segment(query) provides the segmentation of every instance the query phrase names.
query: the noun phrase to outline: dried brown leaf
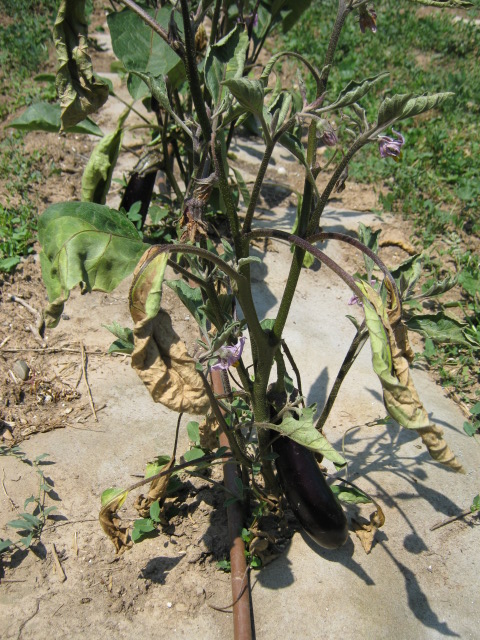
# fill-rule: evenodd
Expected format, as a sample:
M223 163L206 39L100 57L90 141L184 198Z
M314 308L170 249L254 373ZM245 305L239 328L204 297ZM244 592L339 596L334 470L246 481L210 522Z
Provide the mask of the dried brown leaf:
M362 523L352 518L352 526L353 530L359 539L365 552L369 554L373 546L375 538L376 531L384 525L385 521L385 516L380 506L376 504L377 510L371 514L369 523Z
M211 451L217 448L218 444L218 436L220 427L218 421L212 413L208 413L204 420L199 424L200 447L204 450Z
M417 431L433 459L458 472L465 471L443 438L443 430L430 422L429 416L420 399L411 376L409 363L414 356L408 340L407 330L401 318L401 309L388 280L385 280L389 295L386 307L379 294L366 283L359 283L371 305L367 303L364 306L366 321L370 334L370 339L372 347L374 368L382 384L384 396L384 402L388 412L398 423L404 427Z
M155 402L160 402L171 410L199 415L206 414L210 406L208 398L205 393L203 381L196 368L195 362L188 353L185 345L173 329L170 317L168 313L160 309L154 318L145 318L136 324L134 331L135 346L132 356L132 366L146 386Z
M164 502L166 495L168 483L170 478L170 474L167 474L154 479L150 485L149 491L146 497L142 494L139 495L134 505L140 516L144 518L149 517L151 504L158 500L160 505ZM164 472L169 471L174 465L176 459L172 456L168 463L161 469Z
M132 542L129 535L128 527L122 526L122 522L116 512L123 503L127 492L123 492L103 506L99 515L99 520L103 530L113 543L118 554L122 553L132 546Z

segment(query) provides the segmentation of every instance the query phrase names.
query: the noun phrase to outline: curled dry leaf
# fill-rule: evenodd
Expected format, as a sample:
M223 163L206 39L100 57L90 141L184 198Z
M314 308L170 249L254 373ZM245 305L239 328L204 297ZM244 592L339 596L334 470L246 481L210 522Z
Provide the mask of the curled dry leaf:
M220 427L218 421L212 413L208 413L205 418L199 426L200 447L204 450L211 451L215 450L218 445L218 436Z
M371 286L364 282L357 282L365 295L364 306L366 324L369 332L373 358L373 368L379 377L383 390L385 407L392 418L405 428L416 430L429 452L432 458L458 472L464 472L463 467L443 438L443 430L430 422L429 416L420 399L410 374L409 363L414 355L408 341L407 330L401 319L401 308L392 291L390 283L385 280L389 296L386 308L380 296Z
M206 414L209 408L209 400L205 393L203 381L196 368L195 360L188 354L186 346L174 330L169 314L161 308L162 286L168 255L158 251L158 247L152 247L143 256L136 268L129 296L131 316L136 323L134 330L134 350L132 354L132 366L147 387L155 402L161 403L171 410L199 415Z
M128 494L128 491L114 491L111 499L103 499L107 492L102 496L102 507L99 516L99 520L102 528L106 534L114 544L117 554L121 554L133 545L128 532L128 527L122 526L122 522L116 512L123 504Z
M61 124L62 130L73 126L85 119L87 115L96 111L107 101L109 94L109 86L94 75L91 59L88 53L88 45L87 20L85 14L85 0L61 0L53 31L55 46L59 63L56 79L56 86L61 104Z
M353 530L359 539L365 552L369 554L373 546L375 538L376 531L384 525L385 521L385 516L380 506L376 504L377 510L371 514L369 523L362 523L352 518L352 526Z
M199 415L206 414L210 406L208 398L205 393L203 382L195 366L195 362L188 353L185 345L173 329L170 317L165 311L160 310L154 318L147 318L137 323L134 329L134 337L135 345L132 357L132 366L146 386L155 402L160 402L171 410Z
M161 507L166 497L167 488L170 477L170 473L156 478L152 482L147 497L140 493L134 505L140 516L143 518L149 517L151 504L158 500ZM160 470L164 471L169 471L174 465L176 459L172 456L168 463Z

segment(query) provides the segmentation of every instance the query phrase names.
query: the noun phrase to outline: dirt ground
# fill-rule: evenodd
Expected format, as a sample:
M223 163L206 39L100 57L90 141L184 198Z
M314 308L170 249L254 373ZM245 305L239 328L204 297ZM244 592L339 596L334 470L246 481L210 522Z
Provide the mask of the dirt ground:
M96 293L85 297L74 291L58 328L40 337L36 328L46 298L37 254L23 261L12 276L1 276L0 321L0 447L18 445L28 461L43 453L49 454L41 468L54 488L46 506L56 506L37 545L29 553L18 550L0 565L0 629L4 638L99 638L107 635L124 640L136 637L231 638L231 604L230 577L215 565L229 555L223 493L204 478L186 477L178 499L172 499L169 524L159 535L136 545L119 557L98 524L101 491L112 486L127 486L143 475L146 461L172 451L177 416L153 402L132 369L128 357L106 355L113 338L103 326L115 320L124 326L132 326L126 303L127 281L111 294ZM260 638L278 638L278 631L267 614L277 597L284 613L289 607L289 593L298 607L315 602L315 585L308 566L320 566L327 579L336 557L311 548L298 533L288 542L296 526L290 519L273 532L279 554L287 547L291 550L252 578L254 601L258 593ZM26 139L28 148L44 148L60 170L37 189L39 213L51 203L79 198L82 171L95 140L79 136L61 138L54 134L32 133ZM38 490L38 478L32 466L11 455L1 455L0 538L13 537L5 525L23 510L24 499ZM271 185L284 181L296 189L302 180L284 154L273 159L267 178L271 186L263 192L262 223L290 224L295 202L289 191ZM443 530L432 563L436 571L432 585L444 598L455 585L465 595L466 585L460 585L459 569L451 578L447 555L461 544L473 556L474 517ZM458 634L423 604L423 590L409 589L403 612L412 619L411 633L396 633L392 621L385 627L396 638L472 637L467 624ZM393 242L383 249L383 257L390 265L397 264L412 251L410 225L393 217L373 220ZM370 212L377 204L374 192L349 182L345 191L330 204L341 212ZM414 526L396 565L397 574L417 586L408 554L427 555ZM164 303L170 311L178 334L194 337L193 321L167 290ZM368 583L361 571L368 565L358 542L351 539L340 563ZM438 507L437 519L460 511L463 493L458 488L452 501L429 490L427 502ZM252 142L241 138L233 148L238 166L247 178L252 168ZM349 428L358 400L354 397L330 427L338 445L339 431ZM306 358L309 323L295 316L292 341ZM278 287L283 283L280 263L286 256L272 246L267 271ZM336 363L346 327L341 325L324 348ZM276 306L276 295L258 287L258 305L266 314ZM117 177L134 164L141 140L131 138L126 142L132 152L117 172ZM307 375L307 394L324 389L328 379ZM120 512L127 525L137 517L130 500ZM352 274L361 264L346 251L341 255ZM117 111L103 110L98 123L106 129ZM302 637L317 638L318 628L299 626ZM384 631L370 621L370 638L384 637ZM108 71L108 60L96 51L99 70ZM341 631L338 615L325 637ZM303 577L308 596L291 585ZM337 300L342 296L329 280L325 286ZM306 286L298 290L301 301L312 295ZM330 219L334 225L344 215L331 210ZM376 417L377 406L372 400L367 419ZM407 451L418 456L414 443L406 441ZM185 433L179 445L183 452L189 447ZM305 275L305 282L313 281L317 276L313 270ZM393 556L384 536L381 550ZM379 597L380 607L389 607L388 598ZM342 632L345 638L354 637L349 617L349 633ZM470 466L469 486L476 480ZM411 497L404 485L405 505ZM212 480L221 480L220 471L215 471ZM299 609L295 622L305 617ZM404 506L406 522L412 516ZM266 273L256 272L259 283ZM443 472L452 486L451 473ZM470 452L470 463L479 456Z

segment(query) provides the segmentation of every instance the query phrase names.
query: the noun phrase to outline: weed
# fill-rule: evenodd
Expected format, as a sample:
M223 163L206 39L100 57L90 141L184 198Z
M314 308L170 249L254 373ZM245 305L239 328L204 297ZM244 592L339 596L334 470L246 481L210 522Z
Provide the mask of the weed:
M24 511L19 513L16 519L7 522L7 526L16 531L16 536L13 541L9 538L0 540L0 555L12 552L16 549L27 550L35 543L39 541L48 517L57 508L53 506L45 507L47 496L51 495L53 487L48 478L46 478L41 467L49 454L41 454L31 462L17 446L11 448L5 447L0 447L0 456L7 455L13 456L34 469L38 477L38 489L35 495L31 495L25 499L23 506ZM31 512L25 511L30 504Z

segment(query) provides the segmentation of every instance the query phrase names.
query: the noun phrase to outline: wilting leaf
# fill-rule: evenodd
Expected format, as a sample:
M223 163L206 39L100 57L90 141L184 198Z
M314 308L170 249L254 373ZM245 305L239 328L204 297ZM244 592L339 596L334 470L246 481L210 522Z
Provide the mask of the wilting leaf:
M296 416L290 414L285 416L280 424L269 424L268 427L304 446L314 452L319 453L331 461L338 466L344 466L346 463L345 459L337 452L323 435L314 428L314 417L316 410L316 405L314 404L309 407L302 409L301 414Z
M430 94L415 96L412 94L397 94L384 100L380 106L378 114L377 126L384 128L392 124L397 121L418 115L424 112L439 106L454 94L449 92L444 93Z
M87 31L87 22L85 16L85 0L61 0L53 31L55 45L59 66L56 79L57 92L60 99L62 112L61 118L62 130L72 127L83 120L88 115L96 111L107 101L109 94L108 85L94 76L91 59L88 54Z
M356 281L365 295L364 302L365 321L369 332L372 354L373 367L379 378L383 389L385 406L390 416L403 427L416 430L429 452L432 458L456 471L463 471L463 467L443 439L443 431L437 426L432 424L415 388L410 374L409 363L412 353L408 343L405 326L399 316L399 309L395 306L386 308L377 292L365 282ZM386 279L387 290L390 284ZM391 298L392 291L388 290Z
M159 254L156 247L150 247L144 254L140 260L135 270L133 280L129 294L129 305L131 314L134 322L138 322L146 317L151 318L155 317L160 310L162 294L162 288L166 266L167 266L168 254L164 252Z
M123 527L121 521L116 512L123 504L128 495L128 491L122 489L112 488L103 492L101 499L102 507L99 516L99 520L103 530L112 541L118 554L122 553L132 545L129 536L127 527Z
M244 78L232 78L224 81L222 84L228 87L228 88L244 109L257 115L263 112L264 88L263 83L259 80Z
M442 312L435 314L422 314L414 315L406 321L407 328L424 336L442 344L457 344L469 346L469 344L465 337L463 332L465 325Z
M385 521L384 513L378 504L376 504L377 509L370 517L370 523L362 523L352 518L352 526L353 530L359 539L366 553L369 554L373 545L376 531L384 525Z
M147 497L140 493L134 505L140 516L147 517L150 515L150 507L154 502L158 501L161 507L166 496L168 484L170 477L170 473L155 479L152 482ZM175 465L175 458L172 456L166 465L161 468L161 471L168 471Z
M68 298L70 290L82 282L85 291L97 290L110 292L126 277L133 271L146 247L142 242L135 227L125 216L105 206L92 203L70 202L51 205L40 217L38 223L38 236L42 249L40 256L43 277L51 304L49 308L49 326L56 326L63 308L63 304Z
M58 133L61 128L61 109L60 105L43 102L39 102L31 105L16 119L10 122L8 126L17 129L27 131L44 131ZM101 137L103 133L93 120L86 118L86 119L71 127L65 129L65 133L72 133L89 134Z
M114 169L116 165L121 145L123 134L123 127L119 125L115 131L104 136L93 149L82 176L82 187L81 196L83 201L104 204L106 200L110 187Z
M223 38L209 48L205 61L205 78L206 84L212 98L215 107L220 104L222 95L222 82L231 78L238 78L242 77L246 59L246 54L249 44L248 33L243 25L237 24L233 30Z
M203 382L196 368L195 361L189 356L185 345L173 329L170 317L165 311L160 310L154 318L145 318L137 323L134 330L135 342L135 348L132 357L132 366L146 386L155 402L159 402L174 411L196 414L205 414L209 408L209 400L205 393Z

